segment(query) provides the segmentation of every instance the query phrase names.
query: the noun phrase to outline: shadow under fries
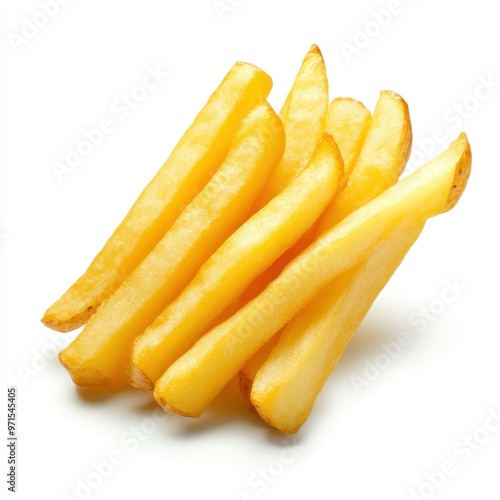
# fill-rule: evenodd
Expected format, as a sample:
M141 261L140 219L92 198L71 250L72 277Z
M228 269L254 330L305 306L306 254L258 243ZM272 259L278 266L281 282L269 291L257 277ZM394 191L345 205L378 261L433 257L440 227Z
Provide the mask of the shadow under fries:
M254 412L250 410L239 392L238 378L234 377L199 418L187 418L175 415L169 420L168 433L184 437L194 435L216 429L224 425L241 424L262 428L264 437L268 442L277 446L282 446L284 437L282 433L271 428ZM352 367L362 363L364 359L379 352L381 342L389 342L394 339L401 328L400 322L379 312L369 316L360 326L333 373L327 382L318 400L318 407L331 407L335 402L335 389L344 384L349 384L348 378L352 371ZM299 444L307 439L309 429L314 430L315 424L307 425L319 417L320 412L313 410L309 420L297 434L293 435Z
M399 332L403 329L400 321L394 315L394 311L388 310L386 315L383 311L378 310L372 314L369 314L362 323L347 346L330 378L348 376L352 374L352 366L361 363L365 358L374 356L380 352L380 345L385 342L390 342L396 339Z
M122 395L126 392L138 392L135 388L130 385L124 372L110 385L101 387L97 386L82 387L76 386L76 390L79 398L89 403L99 403Z
M216 429L222 426L235 425L241 426L242 422L246 425L258 428L261 424L260 419L256 413L250 411L239 390L238 375L228 383L200 417L196 418L188 418L173 414L170 423L173 427L168 430L169 434L187 437Z
M322 418L322 408L330 408L338 402L336 395L338 390L343 392L346 388L353 388L349 377L362 373L365 359L371 359L381 352L381 344L388 343L395 340L400 332L406 328L402 317L394 317L394 310L390 308L386 311L379 307L371 311L360 325L324 386L317 399L311 414L299 433L312 429L317 425L317 420Z
M238 376L235 376L227 385L199 418L186 418L172 413L162 425L169 438L176 437L182 439L213 431L223 426L248 426L262 429L262 436L271 444L282 447L284 435L280 432L268 427L255 412L251 411L241 395L239 388ZM365 359L378 353L382 342L391 342L401 329L401 324L396 319L377 310L377 314L370 314L361 325L346 349L332 375L326 383L308 420L295 437L301 442L306 440L310 429L314 429L316 418L321 418L321 407L329 408L335 404L335 392L339 385L349 384L348 378L352 372L353 366L360 365ZM104 387L76 387L76 392L80 400L90 404L97 404L120 398L126 400L126 406L139 415L148 415L159 407L150 392L131 387L124 372L112 385Z

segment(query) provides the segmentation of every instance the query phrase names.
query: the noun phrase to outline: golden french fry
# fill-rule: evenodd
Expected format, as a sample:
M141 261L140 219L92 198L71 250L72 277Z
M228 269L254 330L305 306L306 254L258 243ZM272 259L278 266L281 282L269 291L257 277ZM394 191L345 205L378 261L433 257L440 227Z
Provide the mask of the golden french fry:
M326 130L331 133L338 147L344 162L344 171L347 180L356 164L371 123L371 114L365 106L360 102L351 98L336 98L330 103L327 116ZM409 121L409 117L405 116L408 109L403 107L403 119Z
M271 199L298 174L302 171L308 159L307 154L315 149L326 123L330 123L332 130L327 130L333 136L345 165L344 157L351 161L360 153L354 151L361 147L371 115L361 103L352 99L335 99L328 108L328 84L325 64L318 47L313 45L303 62L295 81L280 112L287 138L287 142L284 156L273 176L273 182L268 182L253 210L261 209L263 204ZM261 292L270 281L276 277L291 259L290 255L298 244L303 249L313 240L319 220L306 231L295 245L281 256L253 282L241 296L228 307L211 325L215 325L228 318L244 304ZM338 124L332 124L335 116Z
M338 194L323 215L318 230L319 234L331 228L349 214L375 197L397 182L406 165L411 150L412 138L412 131L407 104L401 96L391 91L382 91L377 103L370 126L359 157L348 179L346 187Z
M271 281L277 277L287 264L308 247L320 233L331 227L340 220L336 213L347 215L359 207L369 202L381 192L397 181L406 163L411 146L411 123L406 102L396 92L381 92L373 119L362 103L348 98L334 99L330 104L327 121L327 128L338 144L344 163L345 169L354 180L347 179L347 186L338 192L325 212L313 226L299 240L295 245L286 252L249 286L240 299L230 312L234 313L240 307L259 294ZM240 377L244 388L251 386L252 374L255 370L256 361L249 360L241 370ZM269 353L271 349L263 347L261 352Z
M402 232L397 232L378 245L368 259L352 268L328 285L303 309L291 320L282 332L276 346L265 356L261 353L262 367L258 368L253 364L250 369L256 370L252 381L246 381L251 387L251 403L263 420L273 427L287 434L297 432L306 420L320 391L373 302L384 287L422 231L424 224L419 224Z
M247 360L302 309L320 290L335 278L369 256L373 248L389 236L395 230L403 230L422 223L428 218L447 211L455 205L463 192L470 173L471 153L467 137L462 133L446 151L350 215L333 228L325 233L285 268L283 272L257 297L241 309L229 319L206 334L188 351L177 360L156 382L154 393L157 402L166 409L188 416L199 416L230 379L235 376Z
M381 93L372 121L365 107L357 101L348 99L332 101L329 112L328 125L334 138L336 133L339 140L339 150L343 159L346 158L352 175L347 178L347 185L338 192L323 215L319 219L299 240L295 245L286 252L268 269L251 284L238 302L240 306L246 303L264 289L283 269L286 265L304 250L320 234L331 227L340 220L338 213L346 215L370 201L388 187L396 182L404 168L411 148L411 123L406 102L397 93L386 91ZM352 162L357 155L359 158L353 168ZM366 141L363 138L369 124Z
M313 45L303 61L293 85L279 114L284 126L286 138L286 148L282 160L274 172L254 207L255 212L261 208L286 187L293 178L305 168L322 136L325 129L325 125L328 108L328 83L325 64L321 52L317 46Z
M325 134L306 168L278 195L237 230L212 256L182 293L134 343L130 363L129 378L132 385L152 389L157 378L205 332L208 324L220 314L245 288L251 281L297 240L304 231L313 224L332 198L341 182L343 171L341 156L330 134Z
M93 316L79 335L60 355L60 359L78 386L109 384L127 362L133 340L138 334L142 333L191 280L202 265L219 246L246 220L250 207L268 178L272 169L280 160L284 149L285 137L279 118L265 101L260 100L243 121L226 158L218 170L196 198L188 205L170 229L155 247Z
M236 63L182 137L164 164L143 191L126 216L84 273L46 312L42 320L46 326L59 331L70 331L86 323L99 307L146 256L176 220L182 210L208 181L226 156L239 125L259 96L267 97L272 87L272 81L266 73L252 65L245 63Z

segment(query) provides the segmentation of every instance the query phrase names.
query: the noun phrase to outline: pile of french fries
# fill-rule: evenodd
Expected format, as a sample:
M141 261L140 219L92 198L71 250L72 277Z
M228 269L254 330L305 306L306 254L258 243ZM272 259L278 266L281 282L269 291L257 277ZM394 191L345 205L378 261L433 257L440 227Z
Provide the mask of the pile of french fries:
M163 165L82 276L45 312L42 322L50 328L64 332L84 326L74 341L60 353L60 360L78 386L105 386L126 372L131 385L153 391L155 399L165 410L197 418L230 380L239 374L241 394L268 424L285 433L296 433L306 420L321 389L372 304L420 234L427 219L453 208L464 190L471 169L471 149L463 133L442 154L400 181L411 150L412 132L407 103L396 93L383 90L372 115L361 102L346 97L330 101L326 68L319 48L310 48L278 116L266 100L273 83L264 71L247 63L235 63Z

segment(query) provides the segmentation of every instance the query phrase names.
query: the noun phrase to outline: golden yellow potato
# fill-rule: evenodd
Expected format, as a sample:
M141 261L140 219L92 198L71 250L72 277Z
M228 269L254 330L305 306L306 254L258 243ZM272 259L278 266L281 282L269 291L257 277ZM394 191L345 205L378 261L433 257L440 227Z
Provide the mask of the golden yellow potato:
M411 123L407 104L399 94L391 91L382 91L374 111L371 124L358 159L348 178L347 185L333 201L321 219L318 232L321 233L329 229L352 212L396 183L405 167L411 151L412 137Z
M255 211L261 208L284 189L295 176L303 170L308 163L325 130L325 125L328 108L328 83L325 64L321 52L317 46L313 45L303 61L293 85L281 110L279 116L284 126L286 138L286 148L282 160L273 174L255 205Z

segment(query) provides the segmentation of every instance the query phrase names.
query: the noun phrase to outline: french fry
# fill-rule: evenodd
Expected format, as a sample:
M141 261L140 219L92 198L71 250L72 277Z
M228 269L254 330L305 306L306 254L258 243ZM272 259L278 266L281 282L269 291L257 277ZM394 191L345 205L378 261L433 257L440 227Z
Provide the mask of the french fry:
M379 244L366 261L353 267L320 291L318 295L288 323L271 352L265 355L261 352L262 365L259 370L255 363L248 368L255 371L252 381L247 381L247 393L251 386L250 402L266 423L286 434L297 432L306 420L320 391L373 302L384 287L422 231L424 224L419 224L402 232L397 232Z
M331 133L340 151L344 164L344 170L347 181L356 164L371 123L371 112L360 102L351 98L334 98L330 104L328 110L326 126L326 130ZM401 116L405 124L405 132L409 120L407 107L402 105L402 112ZM399 104L403 104L399 100ZM408 147L406 143L404 147Z
M353 177L354 183L347 177L347 186L338 192L325 212L294 246L287 251L250 285L236 304L232 306L232 313L262 292L267 285L278 276L285 266L310 245L317 236L334 225L339 219L333 211L338 211L346 215L368 202L396 182L404 168L411 148L412 137L410 116L406 102L397 93L386 91L381 93L376 106L373 119L363 104L352 99L342 98L334 99L330 104L327 121L327 129L334 137L341 153L346 171ZM240 386L246 390L242 394L251 406L247 389L251 388L252 375L256 372L258 360L265 359L271 349L263 346L255 360L248 360L240 372ZM348 195L342 194L347 189Z
M371 113L358 101L347 98L337 98L332 101L329 107L327 119L327 130L334 138L344 163L344 180L348 180L346 172L346 164L349 172L354 168L353 164L359 156L371 121ZM272 280L276 278L286 265L310 244L315 238L319 224L324 216L324 213L309 230L298 240L296 244L284 253L249 286L230 310L234 313L239 308L260 293ZM410 120L407 107L403 100L396 99L395 103L400 104L400 113L397 120L391 129L393 133L398 124L400 128L399 136L403 140L399 143L388 140L383 131L385 127L381 113L373 126L379 131L376 135L380 142L372 141L369 146L371 150L363 156L369 158L374 149L391 148L384 156L390 156L395 159L388 164L380 165L387 171L392 168L396 172L400 172L402 168L399 160L404 156L397 151L397 147L404 149L404 154L407 155L407 149L412 144L407 141L408 124ZM340 195L341 189L339 189L334 199ZM364 203L368 202L372 198L365 198ZM364 164L360 164L360 169L365 169Z
M407 104L401 96L391 91L382 91L374 111L372 121L358 159L348 179L346 187L335 198L323 215L319 224L318 235L332 227L352 212L377 196L396 183L405 167L411 150L412 138L412 131Z
M250 207L268 178L272 169L281 159L285 142L284 131L279 118L266 102L258 100L256 105L243 121L226 158L212 178L197 196L185 209L170 229L155 247L93 316L76 339L60 355L61 361L71 375L75 383L80 386L109 384L127 362L133 340L138 334L142 333L191 280L202 265L223 242L246 220Z
M371 117L369 112L360 102L350 99L336 99L345 103L328 106L328 84L325 63L318 47L313 45L304 60L280 113L280 117L284 126L287 142L283 158L273 174L272 182L268 182L253 208L253 213L261 208L302 171L309 159L307 155L314 150L329 119L327 113L335 114L341 124L333 128L338 137L328 130L333 136L342 158L346 157L352 160L353 152L358 143L360 148L366 134L365 128ZM272 279L276 277L290 259L289 255L295 246L303 241L309 244L316 231L318 220L299 240L296 244L260 275L247 289L240 298L236 300L215 320L211 324L215 325L228 318L244 304L263 290Z
M328 83L325 64L321 52L317 46L313 45L303 61L293 85L281 110L279 116L284 126L286 138L286 148L282 160L272 175L261 195L256 202L254 210L259 210L284 189L295 176L303 170L308 163L325 129L325 125L328 108Z
M324 213L313 226L299 240L295 245L286 252L269 268L250 285L239 303L245 304L263 290L272 280L276 278L286 265L298 255L320 234L331 227L341 219L336 213L348 214L371 200L397 181L406 164L411 148L412 138L411 123L407 105L403 98L394 92L384 91L380 95L372 121L368 110L356 100L333 100L329 110L328 123L329 131L335 139L342 157L347 159L350 174L354 181L347 177L347 185L338 192ZM353 162L355 157L359 158L353 167Z
M95 312L101 303L108 298L121 283L146 256L176 220L182 210L194 197L208 181L225 158L237 129L259 96L266 98L272 88L272 81L266 73L252 65L245 63L236 63L182 137L164 164L143 191L126 216L84 273L46 312L42 320L45 325L55 330L66 332L82 326Z
M241 309L229 319L206 334L188 351L172 364L156 382L154 393L156 401L165 409L187 416L198 417L230 379L235 376L247 360L287 323L325 286L335 278L369 256L373 248L389 236L394 230L403 230L422 223L428 218L450 210L457 202L464 190L470 173L471 153L467 137L462 133L445 152L384 192L376 198L351 214L340 223L325 233L285 268L283 272L257 297Z
M308 165L285 189L237 230L210 258L202 267L200 271L179 296L134 343L130 360L129 379L134 386L152 389L156 379L204 333L207 326L214 319L240 294L251 281L297 240L304 231L313 224L332 198L341 182L343 173L342 160L331 135L325 134L315 151Z

